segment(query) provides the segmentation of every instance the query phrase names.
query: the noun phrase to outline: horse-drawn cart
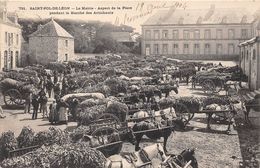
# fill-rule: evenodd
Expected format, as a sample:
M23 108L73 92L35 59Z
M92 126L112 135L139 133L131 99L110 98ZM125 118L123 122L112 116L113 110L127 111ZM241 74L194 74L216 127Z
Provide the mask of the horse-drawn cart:
M228 124L227 133L231 132L230 131L230 127L233 121L234 117L236 113L234 109L233 104L229 102L230 101L225 98L221 97L208 97L210 98L206 98L200 106L199 109L190 109L186 106L185 108L190 110L189 111L187 112L191 114L186 115L190 117L188 118L187 122L188 122L193 118L195 114L206 114L207 116L207 129L211 129L210 125L210 121L213 120L216 122L221 122L219 123L227 122ZM185 106L184 103L183 106Z
M23 105L25 102L26 97L28 94L29 93L34 91L32 90L36 88L33 87L33 85L27 83L21 82L9 78L5 78L7 79L2 80L0 84L2 93L4 97L4 101L6 106L21 105Z
M112 114L108 113L103 113L94 121L89 125L89 132L87 132L85 136L89 138L91 147L97 149L102 152L105 156L109 156L114 154L118 154L121 151L122 147L123 141L128 141L132 143L133 143L134 139L134 135L133 135L131 130L127 128L127 123L125 122L120 121L120 119L116 116Z

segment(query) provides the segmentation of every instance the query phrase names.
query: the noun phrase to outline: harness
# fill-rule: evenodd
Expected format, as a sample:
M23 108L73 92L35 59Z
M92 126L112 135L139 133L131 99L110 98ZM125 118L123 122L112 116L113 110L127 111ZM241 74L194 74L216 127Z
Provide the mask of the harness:
M135 153L121 153L121 156L129 162L127 163L130 163L134 165L135 168L136 166L136 168L145 166L151 164L151 161L149 157L148 156L147 152L145 150L141 149L139 153L140 158L143 163L142 165L135 165L135 162L139 161L138 160L138 158ZM122 161L118 161L121 162L121 166L122 165ZM110 165L109 168L111 168Z

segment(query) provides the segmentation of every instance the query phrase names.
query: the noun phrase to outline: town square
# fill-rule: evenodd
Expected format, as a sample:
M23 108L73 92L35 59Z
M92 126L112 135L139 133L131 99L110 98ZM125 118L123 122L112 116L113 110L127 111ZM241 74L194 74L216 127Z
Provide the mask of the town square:
M152 1L136 2L124 1L120 2L108 1L93 2L79 1L66 1L61 5L59 0L47 2L27 0L23 3L10 0L0 2L0 168L147 168L258 168L260 164L259 146L260 114L260 3L255 1L235 2L231 0L226 2L202 1Z

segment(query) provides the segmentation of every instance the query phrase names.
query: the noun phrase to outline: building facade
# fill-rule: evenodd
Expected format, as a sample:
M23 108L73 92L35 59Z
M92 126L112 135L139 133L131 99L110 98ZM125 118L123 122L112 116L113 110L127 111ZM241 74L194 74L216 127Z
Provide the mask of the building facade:
M181 59L238 59L239 55L239 48L237 47L240 42L250 39L252 33L251 24L253 20L253 17L243 10L232 11L231 9L215 9L215 6L211 6L209 10L194 10L196 9L188 10L170 9L167 11L160 11L146 21L142 26L142 33L143 37L142 42L142 55L166 55Z
M248 80L249 88L253 90L259 89L260 87L260 18L258 18L252 23L252 27L253 37L249 40L247 40L239 44L240 52L240 67L242 68L244 75L245 73L248 77Z
M74 37L71 35L56 22L52 19L51 20L51 21L44 25L39 25L37 31L30 35L29 36L29 62L32 63L47 64L51 62L61 62L65 61L74 60L75 59L74 50Z
M0 7L0 71L7 70L15 69L16 67L20 65L21 59L20 55L21 49L21 36L22 38L21 32L21 28L17 21L18 21L17 15L14 13L7 13L6 8L6 2L1 2Z

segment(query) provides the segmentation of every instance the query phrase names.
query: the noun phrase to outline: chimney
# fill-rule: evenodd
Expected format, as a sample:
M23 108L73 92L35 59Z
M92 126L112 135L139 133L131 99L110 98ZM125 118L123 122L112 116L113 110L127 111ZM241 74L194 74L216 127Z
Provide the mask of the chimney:
M171 7L162 19L164 21L165 21L170 18L175 11L176 9L176 7Z
M207 12L204 18L204 21L208 20L214 13L215 11L215 5L213 4L212 3L208 12Z
M2 2L0 2L0 18L4 21L8 20L7 19L7 14L6 5L6 1Z
M37 30L39 30L43 27L42 26L40 23L37 27Z
M7 19L7 12L5 8L4 9L0 9L0 18L4 21L8 20Z

